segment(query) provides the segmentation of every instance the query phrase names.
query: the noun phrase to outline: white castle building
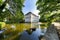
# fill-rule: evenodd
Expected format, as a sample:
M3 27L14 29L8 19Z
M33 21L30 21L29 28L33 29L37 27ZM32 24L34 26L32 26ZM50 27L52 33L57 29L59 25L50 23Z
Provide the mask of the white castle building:
M39 16L36 15L31 12L30 12L26 14L25 17L25 22L39 22Z

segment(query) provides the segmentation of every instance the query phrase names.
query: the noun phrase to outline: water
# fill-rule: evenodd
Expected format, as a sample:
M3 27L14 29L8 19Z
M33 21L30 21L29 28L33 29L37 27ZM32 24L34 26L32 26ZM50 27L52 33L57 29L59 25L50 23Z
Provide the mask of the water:
M46 31L46 29L41 29L40 24L36 23L31 23L31 28L27 30L23 31L20 37L20 40L40 40L40 37L43 36Z
M0 30L0 34L4 33L3 32L3 30Z
M6 24L5 29L8 29L6 30L5 30L3 34L4 36L4 40L20 40L20 35L23 35L22 38L26 38L24 36L26 36L27 39L28 37L26 35L29 35L29 38L31 38L33 40L34 39L35 40L34 38L36 38L36 40L37 40L39 39L40 35L44 35L46 29L43 29L43 31L40 27L40 24L36 23L30 24L32 23L22 23L18 24ZM29 33L32 32L30 33L32 34L28 34L28 33L26 30L29 30L30 28L30 32ZM35 28L36 28L34 32L34 29L32 31L31 28ZM35 26L35 24L36 24L36 25ZM35 37L33 37L33 36L34 36Z
M43 36L45 34L41 32L41 29L37 28L34 30L31 29L31 30L29 30L29 32L28 31L25 31L21 34L21 36L20 36L20 40L39 40L39 38L41 35ZM30 34L29 32L31 32ZM32 31L31 31L32 30Z

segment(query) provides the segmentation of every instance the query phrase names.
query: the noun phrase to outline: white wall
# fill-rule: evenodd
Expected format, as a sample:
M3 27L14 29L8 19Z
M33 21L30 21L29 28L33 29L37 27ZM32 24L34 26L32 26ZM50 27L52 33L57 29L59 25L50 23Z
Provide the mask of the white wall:
M27 15L25 15L25 22L31 22L31 14Z
M37 16L35 16L31 14L31 21L34 22L39 22L39 17Z
M39 22L39 17L32 14L27 14L29 15L25 15L25 22Z

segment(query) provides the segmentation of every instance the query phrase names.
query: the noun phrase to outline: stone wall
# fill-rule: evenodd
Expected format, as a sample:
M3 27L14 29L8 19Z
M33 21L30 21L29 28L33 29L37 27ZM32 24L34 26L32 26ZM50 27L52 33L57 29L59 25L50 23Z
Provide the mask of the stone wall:
M59 40L58 33L57 35L57 30L53 24L49 27L48 27L46 32L44 36L44 39L47 40Z

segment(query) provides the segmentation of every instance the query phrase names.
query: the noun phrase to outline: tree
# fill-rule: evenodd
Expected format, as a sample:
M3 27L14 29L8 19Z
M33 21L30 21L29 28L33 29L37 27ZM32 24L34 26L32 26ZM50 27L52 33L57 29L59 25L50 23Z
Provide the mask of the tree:
M6 22L11 23L17 23L24 22L24 21L23 17L24 19L24 14L19 11L16 11L18 12L14 15L16 16L9 15L7 18L8 21Z
M3 21L3 19L9 16L10 16L10 14L13 16L17 14L17 11L20 11L20 14L22 14L22 9L24 0L5 0L3 3L2 0L0 0L0 18L1 20L0 21ZM5 9L4 13L3 10L3 9ZM7 6L7 7L6 8L6 6ZM4 15L5 15L5 16L4 17ZM21 18L21 15L20 16Z
M16 10L15 8L16 11L15 16L11 16L9 17L9 21L12 23L16 23L23 22L24 18L23 20L24 16L24 15L22 11L22 7L25 6L23 4L24 0L17 0L19 1L15 0L14 1L15 4L16 2ZM12 7L14 8L13 4Z
M2 11L5 7L6 5L6 1L4 2L1 1L3 0L0 0L0 20L1 22L3 18L3 14Z
M60 0L38 0L37 3L37 9L40 10L40 13L39 13L41 17L40 20L42 22L48 22L48 26L49 25L53 22L57 20L60 20L59 16L60 18L60 11L58 14L58 12L60 9Z

